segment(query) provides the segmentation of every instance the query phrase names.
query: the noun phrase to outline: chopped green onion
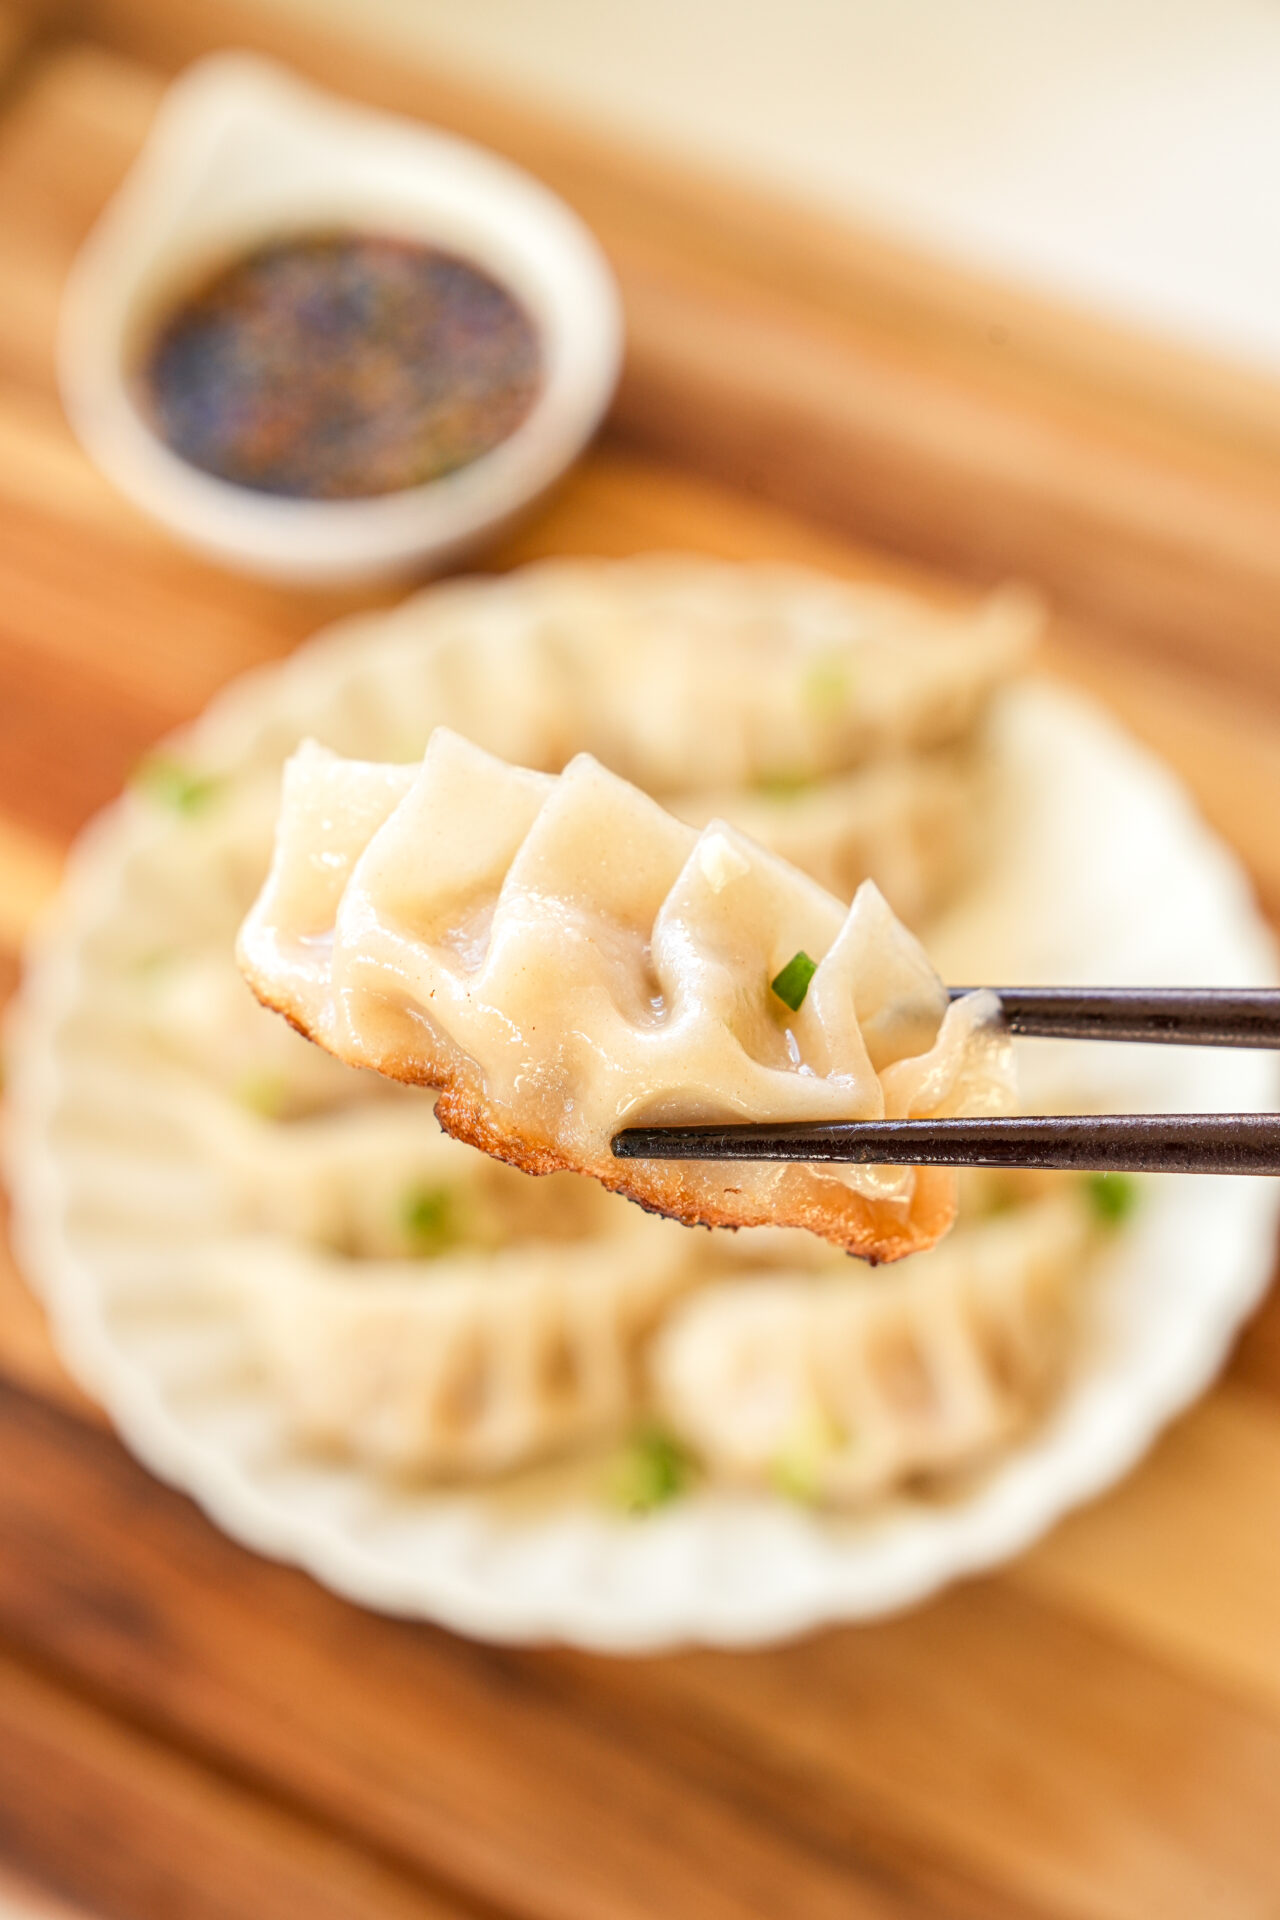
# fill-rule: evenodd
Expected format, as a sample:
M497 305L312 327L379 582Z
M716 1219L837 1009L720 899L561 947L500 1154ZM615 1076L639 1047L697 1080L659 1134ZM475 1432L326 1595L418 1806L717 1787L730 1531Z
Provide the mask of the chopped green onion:
M610 1464L605 1489L611 1504L630 1514L648 1513L678 1497L688 1490L694 1474L694 1464L690 1455L675 1437L657 1426L647 1426L636 1430Z
M283 1074L270 1072L252 1072L243 1076L236 1087L236 1096L241 1104L264 1118L275 1119L282 1117L289 1105L291 1089L288 1079Z
M1101 1223L1109 1227L1119 1226L1130 1216L1139 1198L1139 1185L1132 1176L1121 1173L1095 1173L1086 1176L1086 1189L1095 1214Z
M798 950L771 982L771 990L795 1013L801 1008L818 965L802 950Z
M823 1467L841 1442L834 1424L821 1408L815 1405L806 1411L797 1422L793 1433L771 1464L769 1476L775 1490L800 1503L813 1505L821 1496Z
M438 1186L424 1186L413 1189L406 1197L402 1209L402 1223L405 1235L417 1256L425 1258L436 1258L458 1241L460 1229L456 1215L455 1196L449 1188Z
M133 784L159 804L181 815L194 815L206 807L221 791L225 783L220 777L200 773L163 754L152 754L143 760L133 774Z
M779 772L760 776L754 783L754 790L762 797L777 801L794 800L812 788L814 781L804 774Z
M770 1483L775 1491L799 1504L808 1505L816 1504L820 1490L817 1461L787 1449L771 1463L769 1474Z
M814 663L806 672L803 687L803 694L806 704L819 715L847 704L852 692L853 678L851 662L841 654L836 653Z
M172 948L154 948L138 955L132 965L132 972L138 980L151 980L157 978L176 963L179 954Z

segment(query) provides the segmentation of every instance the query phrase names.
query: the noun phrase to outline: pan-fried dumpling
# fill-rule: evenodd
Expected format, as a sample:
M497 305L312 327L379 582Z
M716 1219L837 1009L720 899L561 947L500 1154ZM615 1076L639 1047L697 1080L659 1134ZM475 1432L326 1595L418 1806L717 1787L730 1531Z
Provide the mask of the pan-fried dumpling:
M871 1118L1005 1111L1011 1102L1010 1052L995 1000L978 994L952 1004L921 951L869 883L846 909L802 875L721 822L697 833L583 754L558 779L510 767L439 728L419 770L346 761L310 744L288 765L272 872L239 937L240 964L258 996L339 1057L411 1083L441 1087L436 1114L448 1132L534 1173L573 1169L687 1224L801 1225L869 1259L893 1259L931 1244L952 1224L956 1182L948 1170L614 1161L610 1141L620 1126L721 1120ZM818 963L796 1011L770 985L799 951Z
M532 1182L514 1169L452 1140L436 1126L426 1101L407 1096L404 1101L375 1102L279 1124L216 1101L188 1101L187 1124L196 1135L206 1161L221 1175L227 1204L244 1232L278 1232L356 1260L418 1257L430 1263L446 1253L492 1251L527 1241L568 1242L615 1237L623 1226L678 1243L686 1239L673 1224L639 1214L608 1195L597 1184L566 1173Z
M848 902L864 879L874 877L899 915L913 924L954 892L970 872L985 818L981 755L967 747L882 759L849 773L814 782L775 780L751 789L680 793L663 802L679 819L700 827L719 817L803 871L841 901Z
M1049 1401L1071 1359L1080 1297L1079 1276L1093 1230L1089 1210L1078 1191L1063 1189L959 1228L944 1245L921 1257L889 1285L871 1278L789 1275L719 1282L676 1306L653 1341L650 1360L653 1394L661 1415L719 1477L786 1487L822 1503L861 1502L904 1482L976 1464L1010 1440Z
M297 707L295 738L313 731L344 753L407 760L421 757L429 723L447 725L508 761L555 774L583 750L694 825L723 817L799 867L846 903L864 878L874 877L897 912L914 927L952 896L974 869L988 836L987 729L997 694L1026 656L1039 624L1039 610L1026 594L1004 590L975 605L942 606L912 594L781 565L729 566L683 555L626 561L542 563L501 580L455 582L415 598L380 621L379 645L397 652L397 671L378 680L340 718Z
M352 1262L274 1241L228 1250L249 1311L254 1346L299 1439L390 1472L446 1477L496 1473L622 1431L640 1403L642 1347L661 1315L687 1281L688 1238L619 1206L612 1235L562 1243L530 1241L497 1252L454 1252L433 1261Z
M120 1010L165 1060L188 1069L207 1088L217 1088L243 1109L280 1120L329 1110L382 1091L381 1082L354 1073L313 1047L263 1008L229 960L224 949L192 954L158 954L129 984L129 1006Z
M997 689L1024 660L1039 623L1039 608L1025 593L1007 590L966 606L942 606L913 593L783 565L745 567L680 556L649 556L630 561L544 563L498 581L461 582L432 590L391 616L390 633L403 638L404 668L393 689L400 737L415 706L511 762L557 773L581 750L659 799L696 791L741 791L774 782L819 781L897 754L926 754L969 737Z

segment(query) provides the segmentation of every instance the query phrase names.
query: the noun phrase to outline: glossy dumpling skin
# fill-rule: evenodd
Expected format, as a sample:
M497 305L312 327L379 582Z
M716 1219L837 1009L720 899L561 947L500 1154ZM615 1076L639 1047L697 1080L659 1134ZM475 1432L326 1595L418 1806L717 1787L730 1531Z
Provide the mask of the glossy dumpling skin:
M848 909L797 871L719 821L697 832L583 754L557 778L513 768L438 728L418 770L346 761L310 744L287 767L272 872L239 937L240 966L259 997L340 1058L408 1082L441 1088L436 1114L447 1131L534 1174L570 1168L690 1225L800 1225L868 1259L892 1260L936 1242L955 1216L955 1177L945 1170L615 1162L609 1142L623 1125L723 1119L830 1119L1007 1111L1012 1101L1009 1046L993 999L977 994L953 1005L915 942L868 883ZM772 994L769 982L800 948L820 964L797 1013Z
M1075 1354L1081 1297L1080 1278L1095 1230L1084 1196L1066 1187L991 1218L961 1225L952 1237L890 1281L780 1272L766 1278L720 1281L675 1307L655 1338L650 1357L651 1387L659 1413L717 1477L778 1487L825 1505L863 1503L908 1482L979 1465L1007 1444L1047 1405Z

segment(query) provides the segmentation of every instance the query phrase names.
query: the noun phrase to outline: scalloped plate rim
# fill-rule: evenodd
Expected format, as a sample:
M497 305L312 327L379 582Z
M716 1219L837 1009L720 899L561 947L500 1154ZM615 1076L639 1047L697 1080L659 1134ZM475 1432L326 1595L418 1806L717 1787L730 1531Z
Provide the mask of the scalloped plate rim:
M1169 1421L1196 1398L1216 1374L1240 1325L1267 1289L1280 1195L1261 1187L1240 1188L1239 1253L1233 1275L1200 1308L1196 1342L1184 1341L1180 1360L1089 1444L1049 1458L1035 1499L1023 1494L1000 1503L957 1502L947 1513L969 1523L933 1537L895 1572L871 1580L855 1546L843 1557L838 1581L825 1569L825 1585L764 1603L748 1594L739 1608L688 1595L643 1617L568 1591L535 1600L489 1593L440 1569L397 1568L326 1523L279 1506L232 1461L190 1431L166 1409L141 1363L116 1343L104 1319L93 1276L63 1233L60 1203L65 1181L45 1128L62 1079L52 1039L75 1000L84 939L110 897L123 858L145 830L145 811L126 795L93 819L73 848L61 893L48 920L30 943L23 986L6 1023L11 1076L4 1147L14 1201L13 1238L20 1266L50 1308L57 1345L72 1374L104 1407L126 1444L157 1477L187 1493L228 1534L267 1556L300 1566L344 1597L387 1613L429 1619L463 1633L499 1642L564 1642L603 1653L642 1653L694 1644L740 1647L776 1642L828 1624L876 1619L918 1604L951 1582L987 1571L1025 1549L1068 1512L1109 1488L1135 1465ZM319 665L331 675L356 658L371 623L383 627L387 614L356 614L324 634L304 654L240 677L219 693L183 738L233 736L251 715L258 695ZM1199 853L1240 882L1236 857L1197 819ZM1156 758L1129 741L1133 755L1172 778ZM1270 938L1251 907L1257 937Z

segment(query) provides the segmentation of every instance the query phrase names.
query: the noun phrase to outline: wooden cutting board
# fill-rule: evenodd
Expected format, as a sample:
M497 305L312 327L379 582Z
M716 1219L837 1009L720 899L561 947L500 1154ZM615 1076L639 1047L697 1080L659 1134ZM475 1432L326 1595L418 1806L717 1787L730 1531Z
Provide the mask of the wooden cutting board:
M1263 1916L1280 1912L1280 1314L1266 1308L1218 1388L1122 1488L1000 1577L969 1584L908 1618L765 1652L610 1661L565 1651L495 1649L366 1615L230 1542L129 1458L56 1360L39 1311L7 1266L0 1286L0 1884L97 1916L486 1916L488 1920L1032 1917ZM706 206L608 165L493 109L483 128L578 193L618 260L632 320L632 365L615 420L597 451L492 564L556 552L625 553L656 547L812 560L840 571L904 572L939 558L976 577L1013 564L1071 611L1048 647L1049 666L1098 693L1177 765L1279 911L1280 683L1275 397L1209 368L1182 377L1099 335L1011 307L1031 344L1014 370L982 348L979 294L938 293L883 258L827 270L760 216L777 283L745 241L708 250ZM53 887L69 837L118 787L146 745L241 668L277 657L356 599L249 584L185 556L113 494L70 440L54 395L51 340L59 289L74 248L139 144L162 83L155 65L199 47L199 9L81 8L101 43L10 34L0 121L0 973L12 987L20 939ZM348 84L404 103L405 80L354 62ZM422 84L421 105L466 119L457 98ZM911 423L932 395L944 419ZM893 563L858 541L892 539Z

